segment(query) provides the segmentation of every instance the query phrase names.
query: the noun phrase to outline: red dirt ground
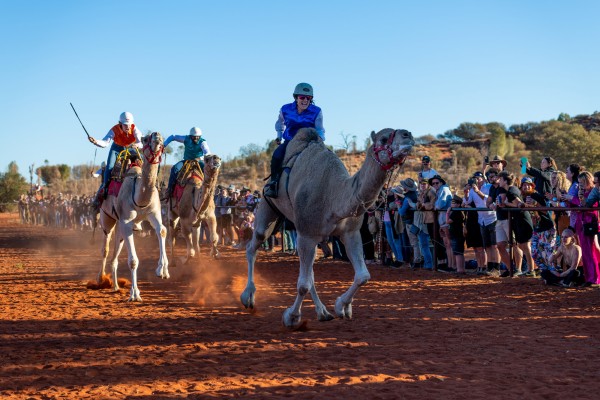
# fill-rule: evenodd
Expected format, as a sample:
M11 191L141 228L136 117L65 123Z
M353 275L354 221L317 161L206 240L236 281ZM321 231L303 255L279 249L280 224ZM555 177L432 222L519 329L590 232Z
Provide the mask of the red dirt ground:
M261 252L257 266L257 312L249 313L238 302L245 280L244 252L225 249L219 262L208 259L204 250L200 264L171 268L171 280L161 280L153 275L158 252L155 238L137 238L141 256L140 287L144 303L127 303L128 291L86 290L87 281L95 278L99 265L99 236L93 246L89 242L92 233L19 225L16 214L0 214L1 336L0 398L7 399L155 399L233 397L237 398L394 399L523 399L599 398L598 364L600 353L599 290L546 288L539 280L528 278L504 280L477 276L457 277L436 273L371 266L372 280L355 296L353 321L316 322L312 301L306 301L303 316L309 323L304 331L289 331L281 327L281 312L293 302L298 266L295 256ZM317 260L314 268L322 300L331 308L337 296L350 284L353 274L349 263ZM129 278L126 260L122 258L119 276Z

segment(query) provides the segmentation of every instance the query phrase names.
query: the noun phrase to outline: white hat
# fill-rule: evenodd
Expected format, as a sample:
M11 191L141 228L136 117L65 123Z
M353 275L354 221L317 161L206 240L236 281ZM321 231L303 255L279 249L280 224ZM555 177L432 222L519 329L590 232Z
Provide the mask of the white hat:
M235 186L232 184L231 184L228 186L228 190L233 191L235 190Z
M132 125L134 121L133 115L129 112L123 112L120 116L119 121L121 124L128 125Z
M194 127L190 129L190 136L200 137L202 134L202 132L200 128Z

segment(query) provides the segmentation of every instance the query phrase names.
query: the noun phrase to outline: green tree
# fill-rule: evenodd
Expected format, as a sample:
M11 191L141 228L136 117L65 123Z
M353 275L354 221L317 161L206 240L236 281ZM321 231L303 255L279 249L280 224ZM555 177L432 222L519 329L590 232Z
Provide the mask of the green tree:
M596 171L600 168L600 132L596 131L586 131L581 125L568 123L557 121L550 121L542 125L542 130L543 139L537 143L535 155L540 158L544 156L549 156L555 159L559 168L564 169L569 163L577 163L584 166L587 170Z
M24 177L19 174L17 164L13 161L8 166L6 173L0 173L0 202L4 205L8 205L12 204L19 199L20 195L27 192L29 188L29 184ZM2 212L7 208L0 205Z
M506 135L505 130L501 127L496 125L492 125L489 130L491 134L490 143L489 154L493 156L498 155L502 157L506 154Z

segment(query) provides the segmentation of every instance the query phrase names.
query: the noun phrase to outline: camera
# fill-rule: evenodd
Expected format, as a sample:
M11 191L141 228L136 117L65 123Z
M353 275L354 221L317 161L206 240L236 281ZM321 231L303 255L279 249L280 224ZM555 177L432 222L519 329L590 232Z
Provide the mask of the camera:
M468 185L472 186L476 184L476 180L473 178L469 178L467 182Z

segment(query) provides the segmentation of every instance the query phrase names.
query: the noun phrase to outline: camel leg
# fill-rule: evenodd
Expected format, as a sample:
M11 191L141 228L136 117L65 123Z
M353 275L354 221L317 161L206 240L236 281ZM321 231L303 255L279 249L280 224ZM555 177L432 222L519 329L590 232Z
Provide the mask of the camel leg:
M186 243L186 256L185 260L182 264L186 264L190 259L195 257L195 251L193 247L192 229L190 229L191 225L186 221L182 217L181 224L181 228L184 239Z
M133 230L133 220L127 223L123 222L119 223L120 232L125 241L125 245L128 251L128 263L131 273L131 288L129 301L142 301L137 283L137 269L139 264L139 260L135 250Z
M102 261L101 268L97 277L98 284L102 282L102 278L106 273L106 265L109 252L110 248L110 242L116 221L111 218L105 215L101 222L102 229L105 233L103 241L101 253L102 257Z
M253 309L255 304L255 293L256 289L254 281L254 267L258 250L262 244L272 233L275 228L277 220L277 215L266 202L260 202L256 209L255 227L252 238L246 245L246 256L248 264L248 275L246 287L240 296L240 299L245 308Z
M300 326L301 322L301 309L304 298L314 286L314 278L313 265L316 252L316 246L319 240L314 240L299 233L297 241L297 247L300 263L299 275L297 285L297 295L294 304L289 308L285 310L282 319L284 326L291 328L296 328Z
M346 249L347 255L355 270L354 280L351 286L346 292L336 299L335 306L335 311L338 317L348 319L352 319L352 305L353 297L361 286L368 282L370 275L364 262L363 257L362 242L359 231L350 231L342 234L341 239Z
M168 234L167 236L170 247L170 258L172 266L176 266L176 260L174 250L176 239L179 217L171 217L168 224L167 223L168 229Z
M192 245L196 255L200 256L200 247L199 243L200 237L200 225L197 226L193 225L192 228Z
M209 234L209 240L211 247L210 256L216 259L220 258L220 254L218 250L218 245L219 237L217 233L217 227L216 218L213 212L207 216L206 221L207 227Z
M168 269L168 261L166 253L166 242L167 230L165 226L163 226L159 214L158 216L152 213L147 216L147 220L148 220L155 231L157 236L159 248L159 259L157 268L155 272L158 277L165 279L169 279L170 275Z
M115 242L111 262L111 266L113 285L113 291L119 291L118 278L117 274L118 266L118 258L123 247L123 239L118 230L115 235Z

